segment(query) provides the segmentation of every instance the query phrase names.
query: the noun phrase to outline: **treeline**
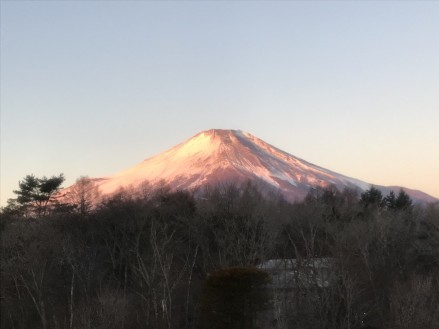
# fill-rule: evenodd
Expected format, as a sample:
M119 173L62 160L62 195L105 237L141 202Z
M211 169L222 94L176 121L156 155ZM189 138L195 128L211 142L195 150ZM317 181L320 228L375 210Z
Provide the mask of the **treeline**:
M404 192L384 196L373 187L361 195L352 190L339 191L334 188L311 191L302 203L291 204L277 196L265 196L251 183L241 186L228 185L205 189L202 193L174 192L164 186L143 185L143 193L121 192L92 206L91 198L96 196L88 180L74 202L67 205L57 202L51 205L41 188L48 179L34 182L34 191L20 202L12 201L1 213L2 254L1 261L1 327L22 329L161 328L282 328L324 329L363 328L427 329L439 328L439 205L415 206ZM271 259L294 259L296 267L317 259L331 260L331 282L327 284L310 280L304 282L297 279L294 285L282 287L270 285L270 277L257 266ZM32 195L40 195L41 203L32 202Z

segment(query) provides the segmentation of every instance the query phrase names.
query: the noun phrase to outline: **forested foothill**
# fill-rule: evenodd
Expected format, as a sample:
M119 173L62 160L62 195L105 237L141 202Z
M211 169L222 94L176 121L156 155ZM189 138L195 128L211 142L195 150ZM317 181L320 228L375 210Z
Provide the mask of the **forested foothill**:
M372 329L439 329L439 204L415 205L404 191L384 195L373 187L361 194L353 190L340 191L333 187L311 190L303 202L292 204L275 195L262 194L254 184L208 187L194 194L183 191L172 191L162 183L156 186L146 183L136 190L122 191L108 198L100 198L92 180L84 178L68 196L55 197L65 177L61 175L50 178L26 177L19 185L17 196L1 211L1 328L32 329L93 329L229 328Z

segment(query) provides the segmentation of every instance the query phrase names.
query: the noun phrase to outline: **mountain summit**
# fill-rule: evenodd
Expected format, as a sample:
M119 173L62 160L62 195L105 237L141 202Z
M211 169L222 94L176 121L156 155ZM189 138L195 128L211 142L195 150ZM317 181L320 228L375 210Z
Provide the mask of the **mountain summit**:
M238 183L250 180L258 182L259 186L278 191L290 201L302 200L311 188L335 186L339 189L351 188L363 191L369 188L370 184L331 171L310 163L285 152L246 132L235 130L210 129L199 133L188 140L127 170L112 176L95 180L102 195L112 194L121 188L136 187L148 180L152 184L162 181L168 184L172 189L189 190L195 190L207 185L215 185L219 183L232 182ZM428 202L437 200L423 192L405 189L407 193L414 199ZM398 190L399 187L377 187L387 194L391 190Z

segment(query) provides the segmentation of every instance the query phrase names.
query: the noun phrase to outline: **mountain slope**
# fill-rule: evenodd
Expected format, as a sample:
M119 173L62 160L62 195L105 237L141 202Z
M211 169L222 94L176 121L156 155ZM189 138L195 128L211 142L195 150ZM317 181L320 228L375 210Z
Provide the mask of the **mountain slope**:
M115 192L120 188L129 188L138 186L145 181L152 183L163 181L175 189L182 189L195 190L207 184L213 185L225 182L243 182L249 180L257 181L268 189L277 189L290 201L302 200L312 187L325 187L333 185L340 189L347 187L363 191L371 187L368 183L333 172L310 163L276 148L248 133L236 130L226 130L212 129L198 134L186 141L125 171L109 177L102 178L96 181L102 194L107 195ZM414 199L430 202L436 199L422 192L406 190ZM378 187L386 194L391 190L398 190L399 187Z

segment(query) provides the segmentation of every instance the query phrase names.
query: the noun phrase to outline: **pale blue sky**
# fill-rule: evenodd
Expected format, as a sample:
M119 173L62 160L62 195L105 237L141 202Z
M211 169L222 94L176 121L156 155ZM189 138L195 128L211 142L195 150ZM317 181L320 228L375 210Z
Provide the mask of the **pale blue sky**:
M439 2L433 1L266 1L216 2L188 1L1 1L1 160L1 204L13 196L12 191L26 174L33 173L38 176L65 173L67 186L83 174L93 177L109 175L125 169L182 141L202 130L213 128L229 128L247 131L292 154L329 169L376 184L406 186L439 196Z

